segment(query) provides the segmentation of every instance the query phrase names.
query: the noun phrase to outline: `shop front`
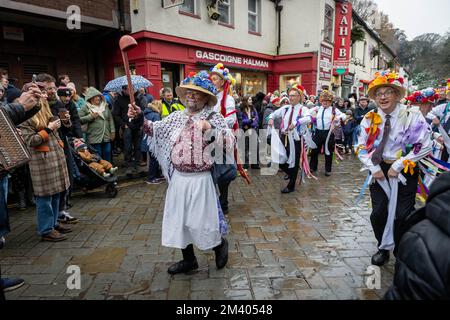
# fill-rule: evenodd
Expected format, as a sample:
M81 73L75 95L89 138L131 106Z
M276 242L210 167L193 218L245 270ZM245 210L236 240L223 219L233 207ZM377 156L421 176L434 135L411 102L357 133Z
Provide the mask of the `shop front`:
M156 97L162 87L169 87L175 89L186 75L193 71L208 70L218 63L223 63L236 79L235 92L242 96L249 95L254 95L259 92L269 93L278 90L287 90L294 82L303 84L308 92L315 91L317 75L317 53L307 53L283 56L274 56L187 39L145 31L133 34L138 42L138 46L129 52L130 63L136 74L142 75L151 81L154 85L148 91ZM108 65L105 76L108 80L123 74L123 69L120 51L116 50L112 58L106 61Z

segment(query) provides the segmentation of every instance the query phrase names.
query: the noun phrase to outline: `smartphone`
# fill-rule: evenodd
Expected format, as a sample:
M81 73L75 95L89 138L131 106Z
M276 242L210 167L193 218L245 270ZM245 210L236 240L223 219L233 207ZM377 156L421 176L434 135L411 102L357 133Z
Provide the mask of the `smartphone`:
M33 74L32 77L32 82L35 83L36 83L36 78L37 78L36 74Z

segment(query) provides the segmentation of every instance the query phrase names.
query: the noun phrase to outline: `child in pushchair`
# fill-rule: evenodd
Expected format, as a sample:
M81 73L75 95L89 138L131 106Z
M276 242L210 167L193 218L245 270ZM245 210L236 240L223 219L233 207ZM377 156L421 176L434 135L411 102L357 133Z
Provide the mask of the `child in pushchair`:
M74 138L69 141L69 145L79 172L75 178L75 183L81 187L85 191L94 189L106 184L107 184L105 192L109 197L115 197L117 193L116 184L117 186L117 176L114 175L118 168L113 166L110 162L102 159L97 153L95 149L90 146L81 139Z

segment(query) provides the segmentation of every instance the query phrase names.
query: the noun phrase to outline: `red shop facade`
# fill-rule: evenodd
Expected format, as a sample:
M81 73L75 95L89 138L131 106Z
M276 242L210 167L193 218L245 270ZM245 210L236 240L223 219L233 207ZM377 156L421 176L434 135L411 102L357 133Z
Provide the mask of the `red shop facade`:
M153 96L158 97L160 88L168 86L174 89L190 71L208 70L214 65L220 62L230 69L237 82L234 90L241 95L253 95L260 91L265 93L277 90L284 90L295 82L300 82L305 88L308 94L315 91L316 85L318 62L317 53L308 53L274 56L183 38L146 31L142 31L131 35L138 41L138 46L129 52L129 58L132 71L149 79L155 85L148 90ZM107 81L124 74L120 52L116 46L107 51L111 53L103 58L106 63L105 76Z

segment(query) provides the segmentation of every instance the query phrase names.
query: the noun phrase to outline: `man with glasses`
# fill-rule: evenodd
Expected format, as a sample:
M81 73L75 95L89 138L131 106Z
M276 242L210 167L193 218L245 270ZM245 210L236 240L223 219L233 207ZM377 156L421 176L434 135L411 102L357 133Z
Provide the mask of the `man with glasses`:
M320 94L319 100L322 105L313 109L316 114L316 123L313 135L313 140L317 147L311 150L310 168L312 172L316 172L318 167L318 160L319 154L324 146L325 152L325 176L330 176L332 169L332 161L335 144L333 129L335 124L341 120L345 120L346 114L342 113L332 105L333 101L333 92L324 89Z
M294 85L288 92L290 104L281 107L270 115L269 118L268 126L272 127L275 119L282 118L280 129L280 138L285 147L289 159L287 163L280 165L280 168L289 176L289 184L280 192L285 193L289 193L295 191L295 185L300 167L301 150L301 135L305 133L306 127L311 121L311 116L308 108L302 105L305 90L303 86L299 85Z
M414 208L419 175L417 162L431 152L430 127L419 110L410 109L399 103L405 94L403 80L395 73L383 72L375 74L375 78L369 85L368 96L375 101L378 108L366 114L361 123L361 129L358 139L357 151L359 159L370 172L374 182L370 186L370 192L372 204L371 222L378 244L378 252L372 256L372 264L379 266L383 265L389 258L389 253L398 243L397 236L401 230L405 219ZM387 194L394 187L393 183L398 184L397 201L396 207L390 206L390 201L392 201L393 193ZM406 184L398 183L401 179ZM393 225L386 222L393 221Z

